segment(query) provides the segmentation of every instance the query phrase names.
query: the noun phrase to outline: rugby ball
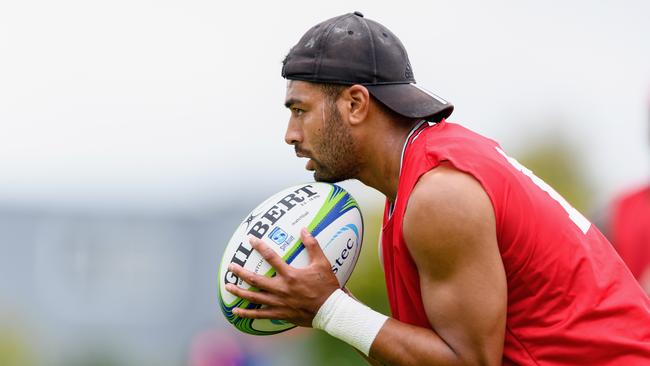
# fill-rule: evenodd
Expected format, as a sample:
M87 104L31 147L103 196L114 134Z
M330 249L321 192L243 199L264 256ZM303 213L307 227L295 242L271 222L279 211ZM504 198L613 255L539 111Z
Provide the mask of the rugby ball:
M255 335L269 335L279 333L295 327L292 323L277 320L241 318L232 313L234 308L258 309L262 306L238 297L225 290L226 284L231 283L245 289L256 290L227 269L229 263L236 263L250 271L270 277L274 276L275 271L257 251L253 250L248 240L250 235L260 238L288 263L297 268L306 267L309 262L309 256L301 241L300 234L301 228L306 227L318 241L330 263L340 285L344 286L352 273L360 253L363 235L363 219L357 203L349 193L338 185L326 183L314 182L288 188L272 196L250 212L237 228L227 245L220 264L218 293L221 310L229 322L242 332Z

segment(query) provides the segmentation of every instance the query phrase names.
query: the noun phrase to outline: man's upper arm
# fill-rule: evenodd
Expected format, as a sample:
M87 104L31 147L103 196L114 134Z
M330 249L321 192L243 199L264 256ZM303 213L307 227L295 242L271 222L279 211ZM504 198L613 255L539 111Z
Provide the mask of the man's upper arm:
M456 354L470 364L500 364L502 356L505 328L507 300L507 288L505 274L496 239L496 227L494 213L490 200L483 188L474 178L447 165L443 165L423 175L410 196L403 223L404 238L418 269L422 299L429 322L434 330Z

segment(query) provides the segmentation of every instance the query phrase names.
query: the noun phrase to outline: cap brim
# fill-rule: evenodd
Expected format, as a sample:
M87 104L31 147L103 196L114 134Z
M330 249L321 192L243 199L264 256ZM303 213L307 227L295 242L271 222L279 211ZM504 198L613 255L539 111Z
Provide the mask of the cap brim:
M449 117L452 113L454 108L452 104L432 93L414 84L384 84L382 85L366 85L366 87L373 96L390 109L399 114L411 118L419 118L434 122L438 122L443 119Z

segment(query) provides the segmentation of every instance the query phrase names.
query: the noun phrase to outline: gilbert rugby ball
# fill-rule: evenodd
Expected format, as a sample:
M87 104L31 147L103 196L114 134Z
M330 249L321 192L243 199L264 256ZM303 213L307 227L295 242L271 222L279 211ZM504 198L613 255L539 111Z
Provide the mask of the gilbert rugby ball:
M225 285L231 283L248 290L250 286L227 269L229 263L236 263L250 271L270 277L276 273L257 251L253 250L247 238L252 235L261 239L272 248L288 263L297 268L306 267L309 262L309 256L301 241L300 234L301 228L306 227L318 241L330 263L340 285L344 286L353 271L361 249L363 234L363 219L357 203L351 195L338 185L325 183L314 182L288 188L274 195L255 208L239 225L227 245L221 261L219 272L219 300L222 311L229 322L242 332L257 335L268 335L280 333L296 326L290 323L276 320L241 318L232 313L234 308L256 309L262 306L238 297L225 290Z

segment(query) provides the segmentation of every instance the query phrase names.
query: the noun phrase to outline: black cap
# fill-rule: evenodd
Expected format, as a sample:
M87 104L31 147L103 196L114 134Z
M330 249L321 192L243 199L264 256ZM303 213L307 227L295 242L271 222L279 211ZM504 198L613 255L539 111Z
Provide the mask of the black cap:
M364 85L374 97L396 113L410 118L422 118L436 122L448 117L453 112L453 105L438 96L415 85L415 81L406 50L399 39L389 30L381 24L366 18L359 11L335 17L318 24L308 30L290 51L283 62L282 75L285 79L324 83L333 83L350 85L359 84Z

